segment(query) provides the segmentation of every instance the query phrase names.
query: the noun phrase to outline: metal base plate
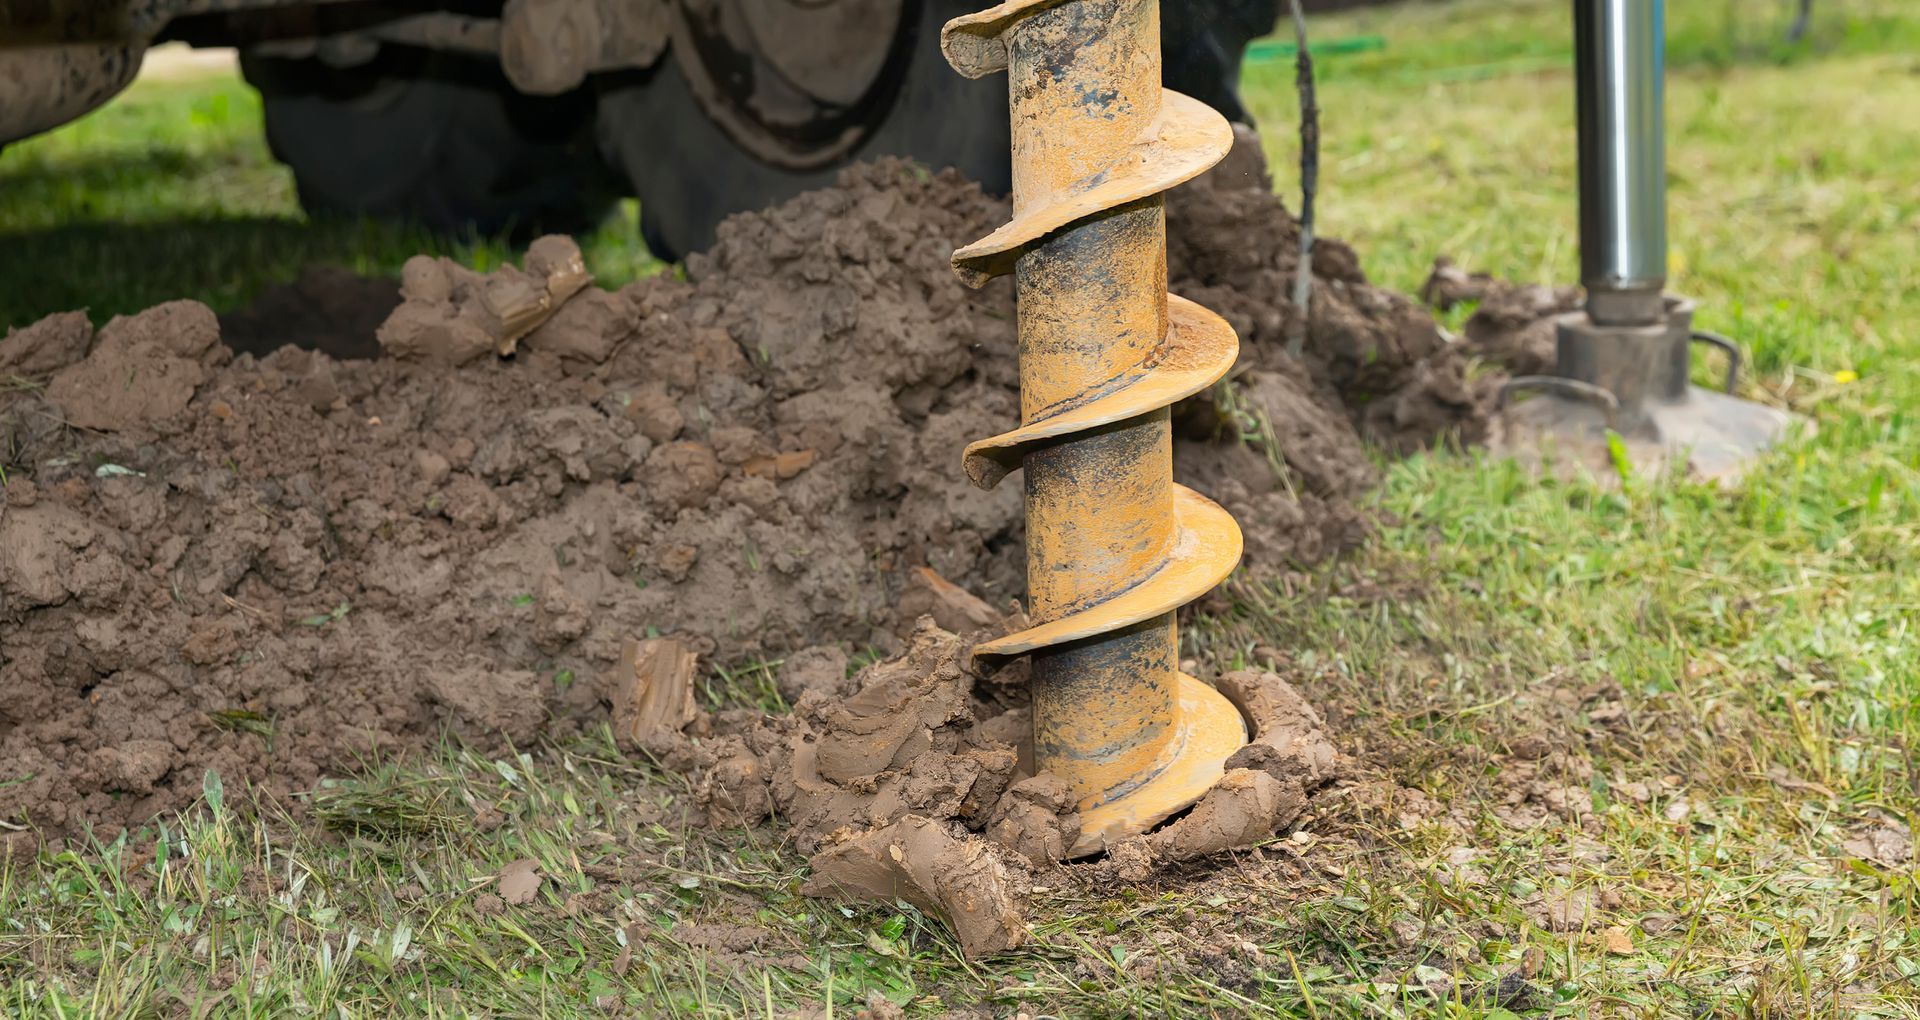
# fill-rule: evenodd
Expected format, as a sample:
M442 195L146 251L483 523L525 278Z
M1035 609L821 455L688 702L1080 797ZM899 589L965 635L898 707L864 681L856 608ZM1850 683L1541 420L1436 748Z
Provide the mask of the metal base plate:
M1806 421L1790 413L1699 387L1690 387L1686 400L1646 405L1648 420L1623 436L1635 472L1653 474L1676 467L1699 479L1727 483L1735 481L1759 454L1783 438L1794 424ZM1489 447L1539 469L1550 459L1556 466L1583 468L1600 477L1616 476L1606 440L1606 413L1592 404L1552 394L1543 394L1508 407L1494 422Z
M1113 842L1148 831L1173 815L1193 805L1224 776L1224 761L1248 742L1245 720L1228 699L1213 687L1182 673L1175 714L1179 731L1172 746L1180 748L1153 779L1118 799L1081 811L1082 833L1068 855L1076 858L1098 853Z

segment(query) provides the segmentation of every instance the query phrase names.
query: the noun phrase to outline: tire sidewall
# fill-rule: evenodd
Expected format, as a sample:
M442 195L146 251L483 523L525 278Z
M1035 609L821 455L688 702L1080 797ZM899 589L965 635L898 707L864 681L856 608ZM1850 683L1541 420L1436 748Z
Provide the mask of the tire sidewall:
M830 185L846 165L887 155L910 156L936 170L953 166L995 192L1008 188L1008 114L1004 84L993 81L968 81L950 68L939 48L940 29L950 19L978 8L978 0L929 0L919 5L908 67L900 88L882 121L859 146L834 163L815 170L795 171L768 165L733 141L703 111L670 52L647 74L615 83L600 96L599 135L603 152L640 198L642 226L648 243L664 259L708 248L720 221L737 212L774 205L801 192Z

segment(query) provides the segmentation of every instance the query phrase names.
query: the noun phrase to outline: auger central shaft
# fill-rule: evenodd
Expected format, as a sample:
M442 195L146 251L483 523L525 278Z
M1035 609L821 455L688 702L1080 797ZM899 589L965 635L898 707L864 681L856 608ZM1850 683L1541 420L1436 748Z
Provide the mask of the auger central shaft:
M1016 263L1023 420L1030 424L1145 362L1166 341L1167 317L1164 198L1157 194L1063 229L1030 247ZM1159 410L1025 454L1029 610L1037 620L1056 619L1110 598L1163 563L1173 531L1171 430L1168 411ZM1061 6L1036 18L1010 47L1015 197L1055 194L1122 158L1125 146L1144 133L1161 109L1158 3L1135 0L1093 0ZM1157 770L1174 733L1178 638L1172 613L1088 641L1038 650L1031 659L1036 764L1067 777L1084 794L1117 793Z
M1022 428L969 448L968 471L987 485L1017 466L1025 471L1030 630L978 648L979 657L1031 654L1035 765L1067 780L1081 800L1084 853L1146 828L1194 801L1221 772L1221 761L1245 739L1238 719L1217 693L1180 673L1176 609L1218 583L1239 558L1240 534L1221 510L1173 481L1170 405L1224 375L1237 350L1230 328L1208 312L1167 297L1165 190L1216 163L1232 140L1222 117L1161 87L1159 0L1016 0L947 26L947 54L964 74L1007 71L1012 115L1014 220L993 236L955 254L956 269L974 284L1011 271L1018 289Z
M1171 434L1168 410L1162 408L1141 417L1027 453L1024 462L1030 613L1044 622L1099 603L1149 574L1165 559L1173 528ZM1157 768L1172 736L1179 647L1175 617L1170 612L1136 625L1076 643L1037 650L1031 660L1036 763L1066 776L1085 793L1116 791ZM1044 293L1061 297L1057 305L1086 309L1080 325L1052 317L1023 332L1023 378L1053 370L1081 355L1139 302L1119 302L1107 307L1101 296L1118 285L1112 272L1142 236L1163 230L1160 206L1154 205L1070 231L1022 256L1017 273L1020 294L1029 307ZM1100 248L1111 258L1083 260L1073 256ZM1083 286L1055 289L1063 281Z

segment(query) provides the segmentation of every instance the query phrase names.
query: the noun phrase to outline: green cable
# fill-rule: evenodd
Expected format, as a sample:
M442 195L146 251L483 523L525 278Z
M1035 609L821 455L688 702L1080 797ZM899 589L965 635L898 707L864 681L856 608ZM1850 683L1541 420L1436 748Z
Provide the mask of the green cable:
M1380 35L1365 35L1311 43L1311 49L1316 56L1323 54L1347 54L1379 51L1386 49L1386 40ZM1276 41L1257 42L1249 46L1244 60L1249 63L1263 63L1292 58L1296 52L1296 45L1291 41Z

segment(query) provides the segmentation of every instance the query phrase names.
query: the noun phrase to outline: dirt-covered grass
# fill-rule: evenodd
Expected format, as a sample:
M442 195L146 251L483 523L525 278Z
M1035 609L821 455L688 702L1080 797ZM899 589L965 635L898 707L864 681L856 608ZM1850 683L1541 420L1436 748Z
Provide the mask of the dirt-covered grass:
M1620 486L1541 482L1470 454L1438 453L1391 466L1378 501L1389 524L1361 556L1269 586L1238 585L1193 637L1211 663L1274 662L1328 709L1356 766L1350 780L1275 844L1134 888L1040 893L1033 947L1009 958L966 964L941 924L910 909L847 909L797 896L801 864L766 835L688 833L676 822L677 782L592 741L493 761L449 746L434 761L374 762L292 807L305 821L251 815L210 775L208 806L111 845L0 863L0 1012L35 1016L366 1015L853 1015L879 995L919 1016L978 1004L996 1015L1905 1016L1920 1014L1911 753L1920 717L1920 221L1920 14L1897 0L1825 1L1808 47L1781 50L1787 4L1671 3L1674 286L1702 300L1704 324L1739 337L1753 360L1746 395L1795 408L1819 424L1727 492L1633 473ZM1325 60L1325 229L1353 241L1380 280L1412 289L1435 253L1526 280L1573 276L1572 140L1563 2L1488 3L1349 14L1320 23L1322 38L1379 33L1386 50ZM205 81L156 83L73 128L0 154L0 320L85 304L102 313L190 295L229 305L309 259L390 267L423 242L392 228L303 225L252 129L253 100L242 85ZM1279 166L1291 162L1289 68L1264 64L1247 82ZM531 904L498 906L488 879L525 857L549 876ZM644 269L616 223L589 254L616 274ZM750 700L767 686L752 667L712 678L713 700Z

